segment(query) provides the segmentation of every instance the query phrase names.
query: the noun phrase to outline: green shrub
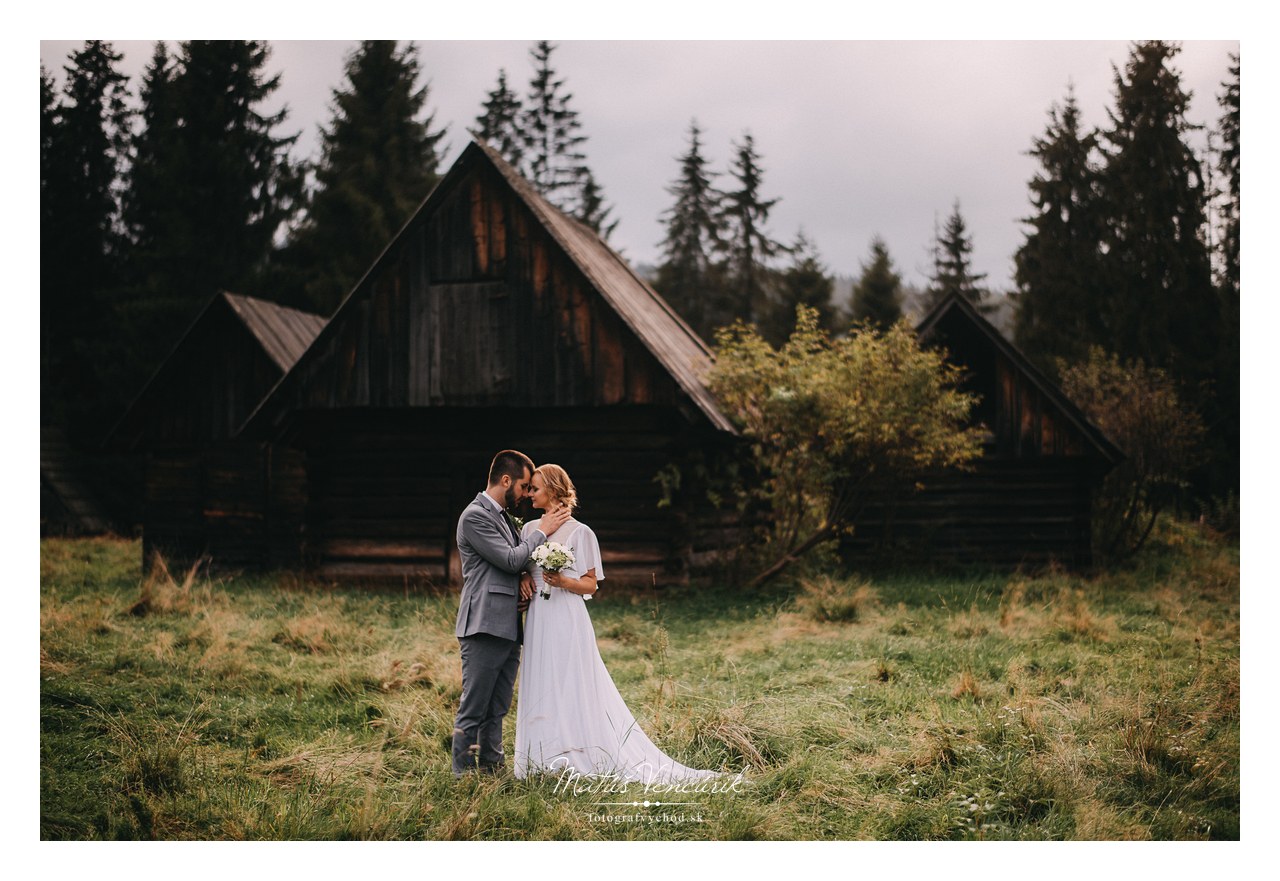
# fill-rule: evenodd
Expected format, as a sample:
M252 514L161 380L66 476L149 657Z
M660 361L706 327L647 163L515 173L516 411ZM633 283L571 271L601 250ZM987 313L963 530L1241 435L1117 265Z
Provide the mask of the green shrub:
M1062 367L1062 389L1127 456L1108 474L1095 498L1094 525L1095 549L1104 560L1121 560L1132 556L1146 542L1161 512L1172 506L1187 489L1187 475L1205 459L1205 428L1196 413L1184 404L1171 377L1160 369L1147 367L1140 361L1123 361L1094 346L1085 364Z

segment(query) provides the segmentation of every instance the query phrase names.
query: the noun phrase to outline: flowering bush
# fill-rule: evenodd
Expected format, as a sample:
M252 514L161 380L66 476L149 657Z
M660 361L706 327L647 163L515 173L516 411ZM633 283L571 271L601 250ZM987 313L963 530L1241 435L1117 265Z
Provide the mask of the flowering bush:
M1186 477L1205 457L1205 429L1199 417L1181 401L1173 380L1162 370L1145 366L1141 361L1125 362L1095 346L1084 364L1069 366L1061 364L1063 390L1125 454L1127 458L1108 474L1095 498L1094 537L1095 550L1106 560L1114 561L1129 557L1144 545L1160 513L1174 504L1188 486Z
M798 307L796 328L788 342L776 351L751 327L740 322L717 333L716 363L709 384L727 413L751 441L754 463L761 479L748 488L771 510L770 551L776 561L754 578L753 585L771 578L799 557L850 528L866 504L890 492L910 488L927 471L966 463L980 454L980 428L967 425L974 398L958 390L960 376L940 352L922 349L909 325L901 321L883 333L867 326L855 326L850 336L832 341L820 327L816 310Z

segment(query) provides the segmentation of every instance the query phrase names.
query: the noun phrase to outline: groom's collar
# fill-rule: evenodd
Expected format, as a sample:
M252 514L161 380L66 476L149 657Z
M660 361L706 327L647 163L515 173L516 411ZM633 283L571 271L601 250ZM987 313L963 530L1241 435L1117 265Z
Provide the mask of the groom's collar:
M486 492L481 492L477 496L484 498L492 508L500 514L505 513L503 507Z

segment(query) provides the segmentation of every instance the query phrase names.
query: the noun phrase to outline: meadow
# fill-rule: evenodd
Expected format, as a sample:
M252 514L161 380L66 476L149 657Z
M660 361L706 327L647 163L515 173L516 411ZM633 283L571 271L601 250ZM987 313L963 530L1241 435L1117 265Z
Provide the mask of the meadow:
M786 583L748 593L711 583L638 591L603 588L590 608L604 660L644 730L664 750L687 765L746 771L735 791L612 795L571 790L556 778L473 777L456 782L449 769L450 736L461 684L452 592L309 582L289 573L211 577L195 572L141 571L139 542L113 538L41 540L40 624L40 830L43 839L663 839L696 840L1007 839L1239 839L1240 789L1239 550L1201 526L1169 521L1133 565L1103 575L811 570ZM513 742L515 709L507 719L507 756ZM651 805L600 805L650 799Z

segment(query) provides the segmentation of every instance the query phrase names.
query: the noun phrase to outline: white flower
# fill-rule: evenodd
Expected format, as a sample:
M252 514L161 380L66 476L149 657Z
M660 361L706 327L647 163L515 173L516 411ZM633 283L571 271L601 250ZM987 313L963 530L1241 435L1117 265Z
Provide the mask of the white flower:
M576 562L573 550L557 542L545 542L533 550L532 558L542 569L552 572L558 572Z

